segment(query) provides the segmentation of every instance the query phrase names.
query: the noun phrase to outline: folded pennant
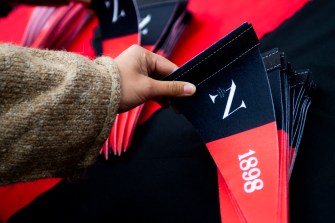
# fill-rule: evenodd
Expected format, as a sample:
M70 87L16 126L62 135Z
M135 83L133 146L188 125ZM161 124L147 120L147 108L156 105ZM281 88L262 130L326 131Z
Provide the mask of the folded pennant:
M288 143L287 128L283 128L286 125L287 119L285 118L284 107L286 108L287 98L285 91L288 91L287 84L287 80L286 75L281 75L280 65L281 65L280 57L280 53L278 49L274 49L263 54L262 55L262 59L264 63L266 71L268 75L269 83L273 100L277 127L279 157L279 193L282 195L278 201L278 207L279 209L278 214L278 219L281 219L286 222L288 221L288 179L287 175L288 171L287 165L288 155Z
M133 44L138 44L140 39L138 20L139 22L138 13L136 2L132 0L118 1L110 1L93 1L92 7L95 11L99 20L99 27L96 31L97 35L94 42L94 46L98 54L101 54L114 57L118 55ZM132 112L127 112L117 115L109 137L101 148L100 153L103 153L107 160L110 152L114 152L114 155L121 155L124 138L129 138L132 134L133 131L126 130L126 128L134 126L127 124L128 119L132 121L137 120L133 116L137 117L140 110L139 106Z
M56 11L56 7L36 7L33 11L31 15L22 38L22 45L25 46L30 46L43 28L43 27L54 13Z
M139 43L139 37L140 39L138 24L138 13L137 8L134 1L130 0L117 1L107 0L105 1L92 1L92 7L96 13L99 21L99 37L100 38L96 39L95 46L101 45L103 54L114 57L118 55L123 51L133 44ZM102 52L98 52L98 56L99 54Z
M191 98L173 100L173 104L195 127L204 141L237 204L240 208L247 222L273 222L277 219L279 192L279 183L278 146L277 135L273 104L266 72L258 49L259 41L251 25L244 24L191 60L172 74L167 79L187 81L194 83L197 87L197 93ZM263 212L266 208L267 212Z
M304 125L309 107L314 94L315 84L310 78L311 72L310 70L301 70L297 71L293 70L292 65L288 62L284 52L280 52L277 48L263 54L263 61L268 74L272 95L274 102L279 141L279 142L283 147L282 149L285 154L284 157L284 162L287 162L287 168L292 170L294 162L293 162L296 150L299 146L304 127Z
M289 176L291 175L294 164L295 159L297 154L304 128L308 111L311 104L311 101L315 93L316 86L314 82L310 79L311 71L309 70L302 70L296 71L289 69L290 93L291 104L290 111L291 116L290 127L290 135L289 144L291 150L289 154Z
M221 221L258 222L288 222L288 186L289 176L301 137L314 86L309 78L309 71L294 71L283 53L277 49L261 54L258 49L259 41L251 25L245 23L192 59L163 80L177 80L191 82L197 86L197 92L193 97L172 100L173 106L183 114L194 126L204 141L218 168L218 175L221 216ZM168 56L188 23L191 16L186 9L186 3L169 2L158 4L139 4L138 9L134 1L126 1L119 5L113 6L113 13L120 12L117 21L113 23L111 19L100 26L103 54L116 55L138 41L147 48L164 56ZM119 155L129 147L136 125L143 122L161 107L154 103L148 102L128 112L117 115L111 134L102 149L107 160L109 154L112 150L115 155ZM116 28L118 24L131 24L128 29L122 33ZM161 14L164 19L160 20L155 18ZM164 9L165 14L159 13L159 8ZM98 18L106 20L106 15Z
M100 21L99 29L97 29L94 44L98 54L102 54L111 56L115 56L133 44L139 44L166 57L171 53L173 48L181 34L190 20L190 13L186 12L187 0L181 1L147 2L129 0L120 2L116 1L112 2L108 1L104 3L100 2L94 2L93 7ZM121 155L130 145L133 134L138 123L142 123L156 111L161 107L153 102L148 102L129 111L117 115L111 132L100 152L104 154L106 159L108 159L108 155L111 151L115 155Z
M293 165L290 156L292 149L296 147L301 136L314 85L309 79L308 71L295 72L286 60L284 54L275 49L261 55L258 49L259 43L256 35L251 25L245 23L192 59L164 80L175 80L191 82L197 86L197 93L190 98L181 98L172 100L173 106L187 118L194 126L205 143L218 168L218 174L221 216L222 220L231 221L236 218L241 222L288 222L288 191L289 169Z
M171 30L161 42L161 44L159 44L155 47L154 52L168 58L170 57L179 39L184 32L192 17L192 15L189 11L185 10L187 11L182 12L179 16L175 21L171 29Z
M162 1L164 2L156 1L145 1L137 0L138 10L141 18L139 23L139 27L141 31L141 39L140 43L142 46L154 51L164 42L166 38L172 30L172 27L176 21L180 16L186 9L187 3L189 1Z
M36 7L33 11L31 18L30 18L22 40L22 45L32 47L38 48L59 49L63 49L69 46L73 41L77 35L88 23L93 17L92 13L91 13L81 4L75 3L71 3L68 5L57 8L51 7Z

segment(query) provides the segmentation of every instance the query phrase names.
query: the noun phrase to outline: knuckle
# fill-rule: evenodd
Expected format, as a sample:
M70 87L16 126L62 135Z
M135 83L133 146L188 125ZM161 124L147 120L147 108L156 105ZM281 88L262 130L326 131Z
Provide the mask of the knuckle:
M146 81L144 85L147 90L152 93L153 92L155 91L155 87L153 82L151 81Z
M136 44L132 44L129 48L133 50L136 50L140 49L140 46Z
M136 44L131 45L128 49L129 51L130 52L135 55L142 55L143 53L143 48Z
M147 51L143 51L142 54L145 62L146 60L147 64L149 60L150 62L150 56L151 56L149 52Z
M171 83L170 81L168 85L169 91L170 91L172 95L177 96L177 95L181 94L181 92L182 90L180 85L175 81L171 81Z

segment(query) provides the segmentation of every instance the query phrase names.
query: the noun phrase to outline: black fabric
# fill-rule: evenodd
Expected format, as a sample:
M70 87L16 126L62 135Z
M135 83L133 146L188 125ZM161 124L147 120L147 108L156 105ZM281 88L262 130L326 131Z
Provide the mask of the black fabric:
M111 38L122 37L131 34L138 33L138 25L137 10L132 0L116 1L119 3L114 5L114 2L111 0L102 1L98 0L93 0L90 6L95 12L99 20L99 24L101 31L101 36L102 40L110 39Z
M259 42L257 37L251 25L245 23L185 64L165 79L170 80L179 80L191 82L197 86L197 92L193 97L173 100L173 104L192 123L206 143L241 132L270 123L275 120L271 96L266 73L258 48ZM243 108L247 110L231 116L227 114L238 108ZM229 106L227 106L229 98L233 99ZM231 110L226 108L232 106Z
M155 46L154 52L157 52L166 57L169 58L173 52L174 49L179 39L182 35L190 22L192 19L192 15L189 11L185 10L177 17L179 18L174 18L174 23L171 28L171 30L167 35L161 36L164 38L160 38L160 44L158 44L156 48Z
M181 115L177 115L172 109L161 110L143 125L136 130L132 145L127 152L120 157L113 157L108 161L100 160L90 169L81 183L68 183L63 181L49 191L40 196L29 205L18 212L8 221L9 223L20 222L143 222L147 223L154 222L197 222L201 223L205 222L220 223L220 216L218 194L217 169L207 149L191 125Z
M283 90L282 85L286 84L286 82L282 81L281 77L280 66L281 65L280 60L280 54L279 50L276 48L274 49L262 54L262 59L267 72L272 96L275 114L277 127L278 130L283 130L287 120L283 118L285 118L285 113L284 108L286 105L287 98L283 98L284 93Z
M37 199L12 217L9 222L146 222L220 222L217 186L216 167L200 139L186 120L169 110L162 110L136 131L133 145L124 157L114 158L108 162L101 160L89 170L86 177L81 184L63 182ZM261 51L264 52L276 47L285 52L296 68L311 68L312 78L317 83L317 91L308 115L304 133L290 184L290 222L335 222L334 208L335 192L335 147L334 143L335 123L335 46L334 42L335 30L335 1L328 0L315 0L310 3L275 31L261 39Z
M137 3L139 7L151 5L166 3L170 3L174 2L185 3L189 1L187 0L136 0Z
M241 56L245 52L254 46L259 44L259 41L251 25L247 23L245 23L238 27L222 39L218 41L195 57L193 58L168 76L163 79L166 80L170 80L187 81L197 85L204 81L203 80L207 78L209 73L215 73L220 69L229 65L233 61ZM190 72L195 66L197 71L196 73ZM212 60L207 60L210 56Z
M0 18L2 17L6 17L13 8L13 7L8 5L8 0L0 0Z
M307 121L290 183L290 218L291 222L335 222L334 206L335 194L335 143L334 139L335 129L335 65L334 61L335 55L335 46L334 42L335 30L335 1L317 0L309 3L301 10L290 19L284 23L275 31L264 37L261 41L261 47L263 51L270 49L274 47L278 47L288 55L295 68L309 68L312 72L311 76L317 86L316 94L307 117Z
M300 143L300 139L303 131L307 113L314 95L316 85L310 77L311 73L309 69L295 71L292 65L287 59L284 52L279 52L279 49L274 49L263 54L263 61L267 71L275 110L277 124L277 128L286 132L289 133L289 145L293 148L297 150Z
M154 4L139 6L138 9L141 19L142 20L149 16L150 18L148 22L145 26L141 27L142 28L141 33L141 45L149 45L154 46L156 43L161 45L172 30L171 29L174 24L181 14L185 11L187 5L187 1L183 4L173 1L175 2L166 2L158 4ZM159 45L156 46L158 49Z

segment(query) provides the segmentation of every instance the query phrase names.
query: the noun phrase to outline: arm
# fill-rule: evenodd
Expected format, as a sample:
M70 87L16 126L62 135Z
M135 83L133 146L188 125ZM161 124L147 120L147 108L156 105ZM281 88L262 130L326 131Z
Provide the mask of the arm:
M195 86L189 83L174 81L159 81L152 78L159 79L167 75L177 68L174 64L162 57L136 45L130 47L113 60L107 57L102 57L92 60L76 54L62 51L51 51L20 47L8 44L0 44L0 185L23 181L29 181L40 178L55 177L69 178L79 177L84 170L96 160L100 149L108 135L117 112L124 112L151 99L161 99L165 97L177 97L190 96L195 93Z
M120 89L118 69L114 61L106 57L99 58L93 61L79 55L60 51L45 51L19 47L7 44L0 44L0 185L20 181L26 181L39 178L52 177L72 177L81 173L86 167L94 162L103 143L110 131L111 126L117 112L120 98Z

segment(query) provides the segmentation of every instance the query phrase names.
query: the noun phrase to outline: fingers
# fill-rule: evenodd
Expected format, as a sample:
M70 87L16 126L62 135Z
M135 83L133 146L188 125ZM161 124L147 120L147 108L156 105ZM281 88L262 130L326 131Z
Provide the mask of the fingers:
M146 51L146 61L147 65L148 73L149 76L155 78L160 79L166 76L171 73L178 68L177 65L176 65L167 59L161 56L156 54L149 51Z
M172 81L160 81L158 80L174 71L177 67L176 65L163 57L153 53L137 45L133 45L123 52L117 57L114 60L119 70L121 89L121 97L119 107L121 112L132 108L151 99L166 99L176 97L190 96L194 94L197 88L192 84L186 82Z
M194 94L196 90L196 87L192 84L187 82L173 81L161 81L153 80L152 78L151 88L148 93L151 99L152 98L168 97L167 98L173 97L177 97L190 96Z
M161 56L143 48L138 45L133 45L123 52L117 57L115 59L120 65L123 64L134 65L134 61L136 61L136 66L141 73L149 76L155 79L161 79L171 73L178 68L176 65L167 59ZM128 60L132 57L132 61Z

